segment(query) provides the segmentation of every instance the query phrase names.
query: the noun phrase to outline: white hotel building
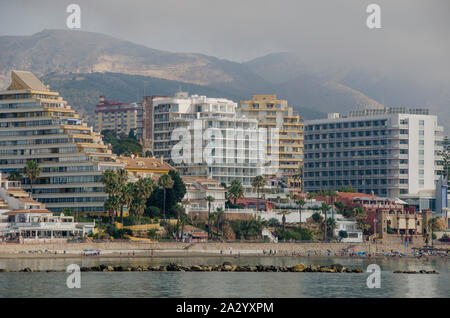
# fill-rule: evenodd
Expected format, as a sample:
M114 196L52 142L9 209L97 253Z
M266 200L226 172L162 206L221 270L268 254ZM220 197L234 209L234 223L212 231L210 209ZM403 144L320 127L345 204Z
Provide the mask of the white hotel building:
M313 120L305 122L304 139L304 191L317 191L323 189L338 189L342 187L351 187L359 192L390 197L399 197L422 208L433 208L433 202L435 186L441 168L438 153L442 149L443 129L437 122L437 116L429 114L427 109L385 108L381 109L368 109L350 112L348 116L341 116L337 114L329 114L327 119Z
M107 197L101 179L102 171L121 167L125 164L118 163L108 146L104 145L99 134L95 133L57 93L52 91L31 73L22 71L11 71L12 81L8 89L0 92L0 170L4 175L16 170L22 172L28 160L36 160L43 172L33 186L32 197L40 202L45 204L48 209L54 212L61 212L66 208L70 208L74 212L103 212L103 205ZM31 190L30 181L25 177L22 183L24 189Z
M235 179L240 180L245 187L250 187L254 177L262 174L262 165L261 161L265 154L260 142L262 135L246 134L240 137L230 138L231 134L237 134L246 130L257 132L258 122L254 119L236 115L237 103L223 98L211 98L179 92L175 97L153 99L153 150L155 155L167 159L171 165L178 169L181 175L213 178L228 185ZM190 150L189 160L180 163L172 157L172 148L181 141L177 139L172 140L172 132L178 128L184 128L189 132ZM204 136L204 132L208 129L212 129L214 142L223 146L222 151L218 149L211 149L211 157L214 161L208 163L202 155L209 142Z

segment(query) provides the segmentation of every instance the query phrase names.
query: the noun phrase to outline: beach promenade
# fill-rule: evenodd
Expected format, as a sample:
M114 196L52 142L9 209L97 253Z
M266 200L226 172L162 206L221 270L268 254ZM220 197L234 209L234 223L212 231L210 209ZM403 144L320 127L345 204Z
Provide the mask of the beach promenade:
M11 243L0 243L0 258L54 257L84 256L86 250L100 250L101 256L142 256L146 257L153 256L173 256L216 255L264 255L269 253L283 256L292 254L306 256L311 255L324 256L328 255L332 256L339 255L344 251L350 252L380 253L393 251L411 255L414 247L423 247L423 244L412 244L406 245L398 243L374 243L370 242L356 243L322 243L318 242L304 243L285 243L221 242L195 243L169 242L113 242L65 243L29 243L25 244Z

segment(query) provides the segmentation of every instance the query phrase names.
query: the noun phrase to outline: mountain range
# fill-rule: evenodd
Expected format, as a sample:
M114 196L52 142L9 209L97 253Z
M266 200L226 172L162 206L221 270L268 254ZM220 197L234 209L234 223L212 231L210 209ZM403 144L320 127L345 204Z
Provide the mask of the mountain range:
M9 71L14 69L31 71L57 91L76 109L92 122L94 109L100 95L105 95L107 99L114 99L126 102L139 101L143 95L171 95L181 89L193 94L230 98L237 102L241 99L249 99L254 93L277 94L279 98L288 100L289 104L306 119L322 118L329 112L346 113L351 110L367 107L402 106L414 108L427 106L434 112L450 120L450 93L443 87L423 87L405 76L358 69L320 69L303 61L301 54L283 52L270 54L242 63L235 62L201 54L168 52L147 47L99 33L68 30L44 30L30 36L0 36L0 88L9 85ZM443 120L443 124L448 125L449 120Z

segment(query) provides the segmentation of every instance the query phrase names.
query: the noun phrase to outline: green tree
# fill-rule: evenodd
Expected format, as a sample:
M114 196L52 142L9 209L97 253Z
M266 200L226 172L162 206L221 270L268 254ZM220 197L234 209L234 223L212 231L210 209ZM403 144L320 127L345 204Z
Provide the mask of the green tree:
M314 222L317 223L321 223L322 221L322 217L321 217L320 213L316 212L314 212L311 217Z
M327 227L328 235L330 236L334 236L334 230L337 226L336 220L332 218L328 218L327 223Z
M110 217L111 224L114 224L114 221L117 211L120 207L120 188L118 184L118 176L115 171L111 169L106 169L102 174L102 182L105 186L105 191L108 195L108 199L111 197L115 197L108 200L105 201L105 211L107 211Z
M243 198L244 196L244 189L241 183L238 179L236 179L232 181L232 182L226 193L226 196L228 200L233 200L233 201L236 206L237 199Z
M177 217L176 211L171 208L176 204L182 202L186 192L186 187L182 179L177 171L171 170L168 174L173 181L173 187L169 189L166 189L166 195L164 200L164 189L161 187L156 188L148 200L147 205L147 210L152 206L157 207L162 211L164 210L164 203L166 207L165 211L166 217ZM150 215L150 211L145 212Z
M224 236L224 229L225 217L225 213L223 209L219 207L219 208L216 209L217 221L217 228L220 228L222 233L223 238Z
M356 192L351 186L349 187L341 187L337 190L340 192L354 193Z
M112 148L112 152L118 155L129 155L133 154L142 155L142 146L131 131L129 135L122 133L117 137L115 131L107 130L102 131L103 139L106 144L111 144Z
M336 209L339 214L344 215L345 213L346 208L343 202L338 201L334 203L334 205Z
M257 191L257 197L260 198L260 191L263 187L264 189L265 182L263 176L255 176L252 182L252 187L256 189Z
M328 240L327 239L327 218L328 220L327 214L331 207L329 204L323 203L322 204L320 208L320 209L324 215L324 241Z
M118 196L114 195L110 195L107 199L104 204L104 208L105 210L108 214L110 219L110 222L113 226L114 222L115 216L120 205L120 201Z
M133 215L137 218L139 224L140 224L140 220L145 210L147 200L150 196L155 186L153 180L149 178L141 178L134 184L133 189L134 194L133 199L131 206L131 211Z
M167 189L171 189L173 187L174 183L172 179L168 174L165 174L161 176L158 181L158 186L162 188L164 192L163 211L163 218L165 221L166 217L166 193Z
M131 205L133 201L134 195L134 184L130 182L122 186L120 199L121 205L121 222L123 225L123 207L126 206L128 211L128 213L130 213Z
M291 211L283 210L281 212L277 212L277 213L282 215L282 228L283 232L285 231L286 219L286 215L291 213Z
M428 224L431 230L431 239L432 245L433 247L434 236L434 232L440 229L440 226L438 218L434 217L428 221Z
M179 204L175 204L173 207L173 210L176 212L177 216L177 237L181 240L180 231L181 218L184 213L184 208L183 206Z
M36 180L38 180L42 171L37 161L33 160L28 160L25 167L25 174L28 179L29 179L30 183L30 187L31 197L33 196L33 184L34 184Z
M344 230L340 230L338 233L338 234L341 239L346 238L348 237L348 233Z
M185 225L189 222L188 221L186 214L183 213L180 218L181 226L181 234L180 239L183 240L184 234L184 229Z
M117 185L119 193L120 205L120 212L121 222L123 225L123 211L124 207L128 201L127 202L126 194L122 193L127 190L126 189L126 185L128 178L128 172L124 169L120 169L116 171L117 176L116 181L117 179Z
M22 173L17 169L18 170L14 170L9 173L8 178L9 181L22 181L23 179Z
M215 198L211 196L208 196L204 199L207 201L208 205L208 238L211 238L211 222L210 224L211 218L210 219L211 214L211 205L215 200Z
M302 218L301 218L303 206L307 203L306 202L304 199L299 199L301 200L297 200L296 203L298 205L299 217L299 229L301 232L301 226Z

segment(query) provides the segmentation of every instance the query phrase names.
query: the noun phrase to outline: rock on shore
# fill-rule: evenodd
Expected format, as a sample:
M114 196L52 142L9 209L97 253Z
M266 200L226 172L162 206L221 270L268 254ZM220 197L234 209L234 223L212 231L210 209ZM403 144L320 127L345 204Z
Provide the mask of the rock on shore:
M436 270L418 270L420 271L412 270L408 270L400 271L402 270L398 270L393 272L395 274L441 274Z
M143 265L135 266L114 266L102 264L90 267L80 267L80 272L136 272L151 271L174 272L293 272L298 273L302 272L339 273L364 273L363 269L359 268L347 268L339 264L334 264L327 266L297 264L293 266L258 265L234 265L229 262L224 262L223 264L205 265L194 265L188 266L172 263L166 265L154 266L152 267ZM396 274L439 274L438 270L421 270L417 271L413 270L398 270L393 272ZM39 270L34 270L28 267L18 271L21 272L39 272ZM57 272L57 270L40 270L43 272ZM6 269L0 269L0 273L9 271Z

